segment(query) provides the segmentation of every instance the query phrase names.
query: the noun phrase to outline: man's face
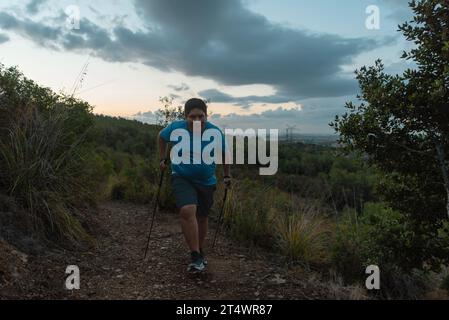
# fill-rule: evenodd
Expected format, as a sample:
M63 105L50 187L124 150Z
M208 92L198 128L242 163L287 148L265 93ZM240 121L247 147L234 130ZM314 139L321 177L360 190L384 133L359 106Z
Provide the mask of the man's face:
M187 119L190 131L191 130L193 130L193 123L196 121L202 122L201 123L202 130L206 129L205 128L205 124L207 120L207 116L202 109L194 109L187 115Z

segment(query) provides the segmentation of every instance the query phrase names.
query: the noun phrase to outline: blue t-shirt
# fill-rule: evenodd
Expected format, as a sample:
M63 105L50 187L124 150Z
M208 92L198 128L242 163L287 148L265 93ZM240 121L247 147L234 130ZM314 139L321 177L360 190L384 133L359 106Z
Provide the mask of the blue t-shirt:
M215 175L216 169L216 163L206 164L201 157L196 159L201 159L201 164L195 164L194 161L193 132L188 129L188 122L185 120L180 120L172 123L161 131L160 136L164 141L173 143L177 145L184 142L184 147L188 147L181 138L175 139L171 141L172 132L178 129L185 129L188 133L190 137L190 153L188 157L190 161L183 161L189 163L171 164L172 174L177 174L192 181L201 185L208 186L217 185L217 180ZM222 152L224 156L227 146L225 137L222 131L216 126L210 122L206 122L205 129L217 129L221 136ZM201 154L206 146L213 142L214 138L212 138L208 141L201 141ZM213 157L214 152L210 153Z

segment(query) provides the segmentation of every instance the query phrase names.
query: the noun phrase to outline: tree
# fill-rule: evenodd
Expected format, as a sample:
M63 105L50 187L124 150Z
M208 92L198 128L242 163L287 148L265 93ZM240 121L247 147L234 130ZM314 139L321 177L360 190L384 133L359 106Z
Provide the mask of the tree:
M418 260L430 259L442 254L437 234L444 221L449 215L449 180L448 176L449 128L449 2L445 0L421 0L408 3L416 16L412 20L398 27L408 40L413 42L415 46L410 52L404 52L403 58L416 61L416 69L408 69L401 75L390 75L385 73L383 64L379 59L371 68L364 67L356 72L361 91L358 98L361 102L358 106L352 102L345 104L348 111L343 117L336 117L335 122L331 124L340 135L340 142L345 146L347 151L359 151L368 155L371 163L383 170L387 177L381 190L392 207L406 214L410 219L415 237Z
M407 39L419 45L408 53L404 51L403 58L416 61L419 68L417 72L406 74L406 79L410 81L409 87L417 93L422 91L411 99L414 104L424 111L428 110L431 112L423 113L430 118L422 119L430 124L424 130L438 161L446 194L446 210L449 217L449 184L448 155L449 133L449 2L442 0L419 1L413 1L411 5L417 15L412 24L406 23L400 27Z
M184 112L182 107L181 106L173 107L173 99L172 99L168 97L163 97L158 100L163 104L163 108L159 109L156 113L157 120L157 124L163 127L165 127L170 123L176 120L184 119Z

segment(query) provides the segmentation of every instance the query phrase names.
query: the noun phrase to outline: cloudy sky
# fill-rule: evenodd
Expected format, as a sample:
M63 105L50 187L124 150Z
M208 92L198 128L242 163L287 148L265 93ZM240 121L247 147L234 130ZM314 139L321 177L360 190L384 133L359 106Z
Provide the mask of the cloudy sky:
M226 127L243 128L277 128L283 130L287 126L296 125L299 133L333 133L327 124L344 111L345 101L353 100L358 90L353 71L363 65L370 65L378 58L382 58L389 72L398 73L409 66L400 60L401 51L410 47L397 31L397 25L411 17L406 0L116 0L89 1L85 0L26 0L14 1L0 0L0 62L7 66L17 65L28 77L59 92L73 93L92 104L96 113L142 119L152 121L154 111L160 107L159 97L172 96L175 104L181 105L192 96L211 100L212 121ZM375 5L380 11L380 29L366 28L366 20L372 21L366 8ZM87 68L82 81L76 81L86 64Z

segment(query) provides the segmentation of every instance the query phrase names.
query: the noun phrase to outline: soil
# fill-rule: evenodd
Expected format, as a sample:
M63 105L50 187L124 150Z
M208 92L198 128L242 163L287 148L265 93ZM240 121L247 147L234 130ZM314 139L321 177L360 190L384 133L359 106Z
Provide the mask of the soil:
M201 274L192 274L185 271L189 260L189 252L181 232L179 219L176 214L163 212L157 214L147 260L143 259L150 223L148 206L117 202L108 202L100 205L97 214L96 245L89 250L76 252L59 249L47 250L37 255L26 255L5 242L0 242L0 299L7 299L185 299L189 300L216 299L314 299L361 298L354 289L336 285L320 279L319 273L286 265L281 257L259 249L242 246L220 234L215 250L206 246L205 251L208 262L207 270ZM66 269L70 265L77 265L80 271L80 289L71 291L65 289ZM211 223L211 238L215 229L215 224Z

